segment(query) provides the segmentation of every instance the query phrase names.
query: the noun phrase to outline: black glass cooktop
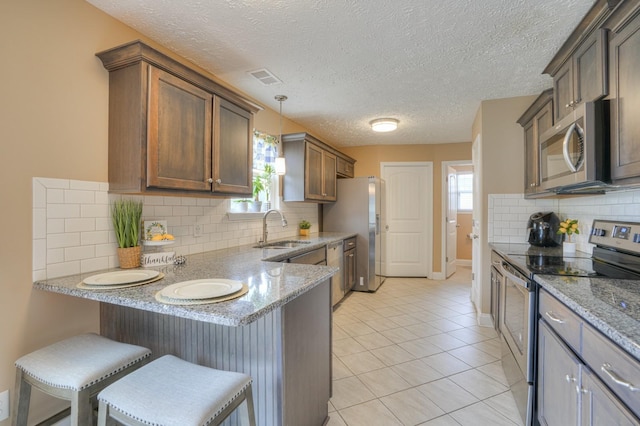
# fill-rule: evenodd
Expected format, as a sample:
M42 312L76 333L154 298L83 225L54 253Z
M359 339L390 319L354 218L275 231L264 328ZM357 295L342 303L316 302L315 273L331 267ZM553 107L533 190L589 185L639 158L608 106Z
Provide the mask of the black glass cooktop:
M515 264L520 269L535 275L561 275L581 277L598 277L620 279L640 279L640 274L616 267L592 258L585 258L557 256L552 256L536 254L530 255L508 255L508 261Z

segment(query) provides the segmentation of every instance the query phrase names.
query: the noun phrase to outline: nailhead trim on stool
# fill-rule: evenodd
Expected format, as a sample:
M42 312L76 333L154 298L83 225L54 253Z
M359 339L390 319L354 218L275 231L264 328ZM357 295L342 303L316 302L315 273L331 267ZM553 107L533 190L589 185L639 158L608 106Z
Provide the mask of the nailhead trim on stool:
M91 424L95 397L105 387L146 363L150 359L151 351L146 348L114 341L93 333L87 333L61 341L35 351L22 357L16 361L16 391L14 399L12 425L22 426L27 424L31 390L32 387L58 398L71 401L71 426Z
M221 423L245 400L247 409L244 420L251 426L256 425L251 390L251 377L245 374L219 370L194 364L171 355L165 355L141 368L104 389L98 396L99 406L99 418L98 425L106 425L108 419L113 418L131 425L176 426L194 426L217 425Z

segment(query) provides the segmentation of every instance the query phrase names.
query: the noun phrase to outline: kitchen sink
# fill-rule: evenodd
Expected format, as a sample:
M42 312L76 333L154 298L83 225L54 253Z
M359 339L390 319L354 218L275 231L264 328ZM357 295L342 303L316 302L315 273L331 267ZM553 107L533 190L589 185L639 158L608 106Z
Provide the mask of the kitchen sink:
M294 248L300 246L311 243L308 241L303 241L290 240L286 241L279 241L263 244L259 244L253 248L266 248L275 249Z

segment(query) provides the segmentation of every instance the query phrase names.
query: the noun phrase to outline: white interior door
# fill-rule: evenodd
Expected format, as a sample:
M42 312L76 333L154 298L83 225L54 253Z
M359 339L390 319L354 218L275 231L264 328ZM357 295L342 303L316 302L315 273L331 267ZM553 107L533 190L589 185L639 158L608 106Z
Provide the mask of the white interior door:
M385 204L386 219L385 224L386 242L385 267L387 276L420 277L430 276L432 269L432 245L433 214L432 210L433 176L433 164L429 162L405 162L403 163L381 163L381 175L386 183Z
M453 167L449 166L447 168L447 179L448 191L446 215L446 264L446 278L456 272L457 250L457 232L458 224L457 220L458 208L458 194L457 175L456 171Z
M482 272L480 239L481 235L482 211L483 206L482 199L482 190L481 157L481 136L478 134L472 145L472 162L474 170L473 189L472 238L472 282L471 299L476 308L477 312L480 312L482 291L480 283L481 283Z

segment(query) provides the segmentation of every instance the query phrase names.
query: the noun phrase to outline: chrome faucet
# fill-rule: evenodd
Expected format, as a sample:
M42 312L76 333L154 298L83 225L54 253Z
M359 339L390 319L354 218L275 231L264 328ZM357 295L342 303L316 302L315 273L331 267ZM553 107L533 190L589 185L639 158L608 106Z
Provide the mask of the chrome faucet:
M264 215L263 216L263 231L262 240L258 243L265 244L267 243L267 216L272 212L276 212L280 214L281 219L282 227L286 227L288 223L282 212L276 209L271 209L267 211L266 211Z

